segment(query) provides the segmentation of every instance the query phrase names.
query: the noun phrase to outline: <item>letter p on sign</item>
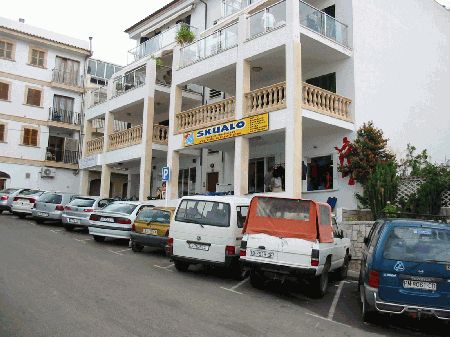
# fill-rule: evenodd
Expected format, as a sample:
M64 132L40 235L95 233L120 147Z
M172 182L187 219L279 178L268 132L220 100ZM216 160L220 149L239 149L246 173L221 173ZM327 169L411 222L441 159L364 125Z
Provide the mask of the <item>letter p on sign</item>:
M162 181L164 182L168 182L170 179L170 168L168 167L163 167L162 170Z

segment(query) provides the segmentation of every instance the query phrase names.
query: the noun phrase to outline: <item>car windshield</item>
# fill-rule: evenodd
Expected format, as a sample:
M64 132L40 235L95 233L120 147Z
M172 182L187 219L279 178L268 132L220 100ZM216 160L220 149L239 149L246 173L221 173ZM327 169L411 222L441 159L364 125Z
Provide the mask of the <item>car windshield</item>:
M24 191L20 194L24 196L36 195L40 195L44 193L44 191L36 190L26 190L28 191Z
M190 223L196 223L201 225L205 225L221 227L230 227L230 205L225 203L211 201L197 200L183 200L181 203L177 212L176 219L178 221Z
M310 213L311 202L304 200L296 200L276 198L258 198L257 209L256 215L260 217L265 217L287 219L292 220L309 221Z
M144 208L139 214L136 220L138 221L149 222L156 222L166 224L170 224L170 212L161 210L157 210L150 208Z
M38 201L44 203L56 204L60 204L62 201L62 195L60 194L49 193L45 193L40 197Z
M8 188L8 189L1 190L0 193L1 194L10 194L15 192L19 189Z
M385 244L383 257L387 259L415 262L435 262L450 263L450 230L446 229L441 229L422 227L396 227L391 230Z
M73 200L72 200L69 205L71 206L80 207L91 207L94 205L95 201L94 199L86 198L77 198Z
M111 204L102 209L102 211L110 212L123 213L130 214L136 209L137 205L133 204L123 203L114 203L112 204Z

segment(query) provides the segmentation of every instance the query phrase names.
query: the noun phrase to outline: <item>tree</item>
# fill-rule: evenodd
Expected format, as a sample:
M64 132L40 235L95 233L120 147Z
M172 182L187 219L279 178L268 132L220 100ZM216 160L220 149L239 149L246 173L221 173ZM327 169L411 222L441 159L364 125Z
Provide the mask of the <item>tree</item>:
M426 167L429 162L429 157L426 149L420 153L415 155L416 147L408 143L406 151L407 151L405 158L401 159L399 165L400 176L403 177L413 176L416 177L420 176L420 172Z

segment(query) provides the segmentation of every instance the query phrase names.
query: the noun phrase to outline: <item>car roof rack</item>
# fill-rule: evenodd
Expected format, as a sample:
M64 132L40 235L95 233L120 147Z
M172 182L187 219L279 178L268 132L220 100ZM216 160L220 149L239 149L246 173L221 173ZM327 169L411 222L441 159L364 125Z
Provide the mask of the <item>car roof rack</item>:
M429 214L423 214L407 212L383 212L382 214L382 218L385 219L395 220L396 219L405 219L422 220L433 221L435 222L448 224L448 220L446 216Z

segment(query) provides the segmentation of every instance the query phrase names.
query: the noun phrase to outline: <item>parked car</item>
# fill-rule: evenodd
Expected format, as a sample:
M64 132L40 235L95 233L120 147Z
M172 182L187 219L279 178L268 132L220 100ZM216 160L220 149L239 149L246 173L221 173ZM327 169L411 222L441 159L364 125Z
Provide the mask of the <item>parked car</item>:
M56 222L61 222L62 218L62 212L64 211L64 207L76 196L72 193L58 192L46 192L40 196L36 202L32 212L33 219L38 223L44 223L45 221Z
M242 278L243 274L239 259L239 249L242 237L242 230L250 199L230 196L191 196L182 198L179 203L174 220L170 227L170 233L167 245L167 253L173 259L176 269L183 272L192 264L202 264L212 266L219 266L229 268L235 278Z
M0 214L2 214L4 210L5 211L11 212L12 203L15 196L29 189L19 188L6 188L8 189L1 190L0 193Z
M94 212L99 210L114 202L114 199L110 198L106 198L87 196L78 196L65 206L62 215L62 222L66 230L70 231L77 227L83 227L87 228L89 225L89 221L90 215Z
M131 242L131 247L134 252L141 252L145 246L160 248L165 249L168 240L170 224L173 220L175 211L175 208L170 207L166 208L162 207L144 207L140 212L133 224L130 236Z
M252 199L243 233L240 255L244 267L250 270L250 283L257 288L262 288L268 279L282 280L292 277L311 283L313 294L318 297L323 297L327 291L329 273L336 271L341 279L346 277L349 263L351 259L350 251L350 240L343 237L336 227L333 231L333 225L330 205L309 200L266 197L259 196Z
M103 242L107 237L112 238L130 239L130 235L132 224L141 208L151 206L150 204L146 203L127 201L116 201L102 209L94 212L90 215L89 222L89 232L97 242Z
M362 305L362 317L364 321L371 321L378 313L397 314L407 314L416 318L423 316L434 316L443 320L450 321L450 228L448 224L420 220L402 219L389 219L377 221L364 241L365 244L362 255L359 283L360 296Z
M37 200L41 195L45 193L45 191L33 189L31 189L22 192L13 198L13 201L11 207L11 212L15 215L22 219L28 216L32 216L32 210L34 207Z

